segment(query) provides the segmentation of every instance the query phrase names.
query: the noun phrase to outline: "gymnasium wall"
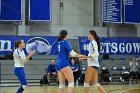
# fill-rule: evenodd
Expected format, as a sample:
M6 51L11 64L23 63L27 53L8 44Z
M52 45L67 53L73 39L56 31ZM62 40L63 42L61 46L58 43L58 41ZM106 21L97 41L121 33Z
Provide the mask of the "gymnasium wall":
M79 51L78 42L79 41L74 42L76 41L78 36L86 36L88 31L91 29L95 29L101 38L102 37L140 37L140 26L139 24L135 25L121 24L107 24L103 25L101 21L101 0L63 0L64 2L64 6L62 19L61 20L60 12L60 8L59 4L60 4L59 0L52 0L52 22L29 22L28 23L27 18L24 18L22 23L8 22L0 22L0 35L19 35L44 36L54 36L58 35L58 34L61 29L65 29L68 30L70 40L74 49L74 50ZM32 78L36 79L40 79L45 72L45 68L50 61L50 56L35 56L31 62L31 64L27 65L27 70L26 68L27 73L27 77L28 79ZM7 72L7 75L2 75L2 79L15 78L13 75L13 61L11 60L0 60L1 63L4 64L3 69L2 67L2 72L6 74ZM130 56L119 56L113 55L112 58L115 58L119 60L114 61L114 64L119 64L121 67L121 62L119 59L123 57L127 58L128 59L132 57ZM27 7L27 1L29 0L22 0L24 1L23 6L23 15L28 14L27 12L25 13L25 2ZM36 73L36 76L30 74ZM102 64L108 64L108 62L106 62ZM51 57L56 58L56 55ZM127 66L128 63L123 64ZM102 54L100 57L102 58ZM40 70L36 69L39 68ZM37 58L39 59L34 59Z
M22 23L19 23L20 24L19 26L17 22L16 24L17 24L16 26L14 22L0 22L0 35L43 35L47 36L51 35L52 36L57 35L61 28L62 29L69 29L70 33L74 34L78 31L79 33L79 30L81 34L75 34L77 35L84 35L84 32L82 31L86 31L88 29L93 28L93 8L93 0L64 0L64 6L63 11L62 15L63 14L62 18L60 18L60 1L58 0L51 0L52 2L52 21L50 22L27 22L27 15L28 13L26 9L26 14L25 11L25 2L27 7L27 1L28 0L24 1L23 2L23 15L25 14L26 18L24 18ZM107 30L103 28L103 29L101 28L101 31L105 31ZM103 35L106 36L106 35L107 34ZM10 24L12 23L13 25ZM25 34L24 32L25 30Z
M132 37L137 36L135 37L140 37L140 25L133 25L115 24L109 24L103 25L103 23L101 21L101 0L64 0L64 4L63 13L62 19L61 20L60 12L60 8L59 4L60 4L59 0L52 0L52 22L29 22L27 21L27 17L23 19L23 22L18 24L19 23L11 22L0 22L0 35L31 35L35 36L39 35L52 36L58 35L58 32L62 29L66 29L68 30L70 35L69 38L72 39L76 39L75 36L86 36L88 30L91 29L95 29L99 35L99 36L104 37L109 37L107 36L114 37ZM25 2L27 8L27 0L23 1L23 15L28 14L28 12L25 13ZM123 36L122 34L123 32Z

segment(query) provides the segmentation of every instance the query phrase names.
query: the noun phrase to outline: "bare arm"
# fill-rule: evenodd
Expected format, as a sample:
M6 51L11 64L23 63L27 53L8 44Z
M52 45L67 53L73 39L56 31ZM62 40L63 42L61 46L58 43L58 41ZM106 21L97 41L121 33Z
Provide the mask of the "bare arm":
M84 56L75 52L72 50L70 53L70 57L74 57L83 58Z
M19 60L20 60L20 62L25 64L29 62L30 57L33 56L34 52L35 54L35 51L31 51L26 58L26 59L21 58L15 54L12 55Z

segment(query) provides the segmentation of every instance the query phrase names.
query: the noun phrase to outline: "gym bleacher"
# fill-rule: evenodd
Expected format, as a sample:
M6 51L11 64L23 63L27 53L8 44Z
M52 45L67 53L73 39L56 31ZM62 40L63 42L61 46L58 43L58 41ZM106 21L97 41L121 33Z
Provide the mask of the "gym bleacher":
M40 55L42 56L38 55L35 55L37 56L33 56L32 60L28 63L29 64L25 66L25 70L27 79L27 81L29 84L30 85L39 85L40 79L46 74L45 69L46 67L47 69L49 62L50 64L51 59L55 59L58 57L56 56L50 56L42 55L44 56ZM109 73L112 80L113 81L107 82L102 82L100 79L102 77L99 77L99 80L101 83L106 84L124 84L128 83L126 82L121 81L120 76L121 78L121 73L120 68L123 66L127 68L129 67L129 62L132 60L130 60L132 56L123 56L124 60L122 60L122 56L118 56L114 55L116 56L110 56L110 59L102 59L100 62L101 65L99 71L99 76L100 76L102 66L103 67L107 67L109 69ZM8 86L15 84L15 85L20 84L17 82L19 82L13 73L13 68L14 64L13 60L0 60L1 66L1 86ZM117 73L118 75L118 77L115 77L113 76L112 67L114 67L114 66L119 68L119 73ZM87 64L86 60L81 61L83 62L80 61L81 65L82 64L81 66L85 66L85 68ZM103 57L101 54L100 59ZM113 57L113 61L112 59ZM140 65L140 62L139 63Z

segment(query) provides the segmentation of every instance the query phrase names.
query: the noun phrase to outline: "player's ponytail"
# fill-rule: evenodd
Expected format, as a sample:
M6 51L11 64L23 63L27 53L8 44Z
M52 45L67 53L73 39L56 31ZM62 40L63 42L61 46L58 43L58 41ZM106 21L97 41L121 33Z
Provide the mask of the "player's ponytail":
M58 41L59 42L63 40L68 33L67 34L67 30L61 30L59 34L57 42Z
M95 30L90 30L89 33L94 36L94 38L97 43L98 47L98 51L100 51L100 42L99 37L96 32Z

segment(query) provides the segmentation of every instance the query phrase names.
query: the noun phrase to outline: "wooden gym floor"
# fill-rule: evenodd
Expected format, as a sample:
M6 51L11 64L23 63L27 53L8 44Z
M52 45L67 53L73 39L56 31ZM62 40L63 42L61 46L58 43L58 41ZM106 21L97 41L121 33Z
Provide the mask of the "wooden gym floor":
M103 86L107 92L108 93L140 93L140 84L136 84L138 85L105 85ZM24 93L57 93L58 86L34 86L34 87L32 86L30 87L28 87L25 91ZM0 93L16 93L16 91L18 87L0 87ZM84 87L82 86L76 86L75 89L75 93L84 93ZM98 93L96 90L91 87L90 88L90 93Z

